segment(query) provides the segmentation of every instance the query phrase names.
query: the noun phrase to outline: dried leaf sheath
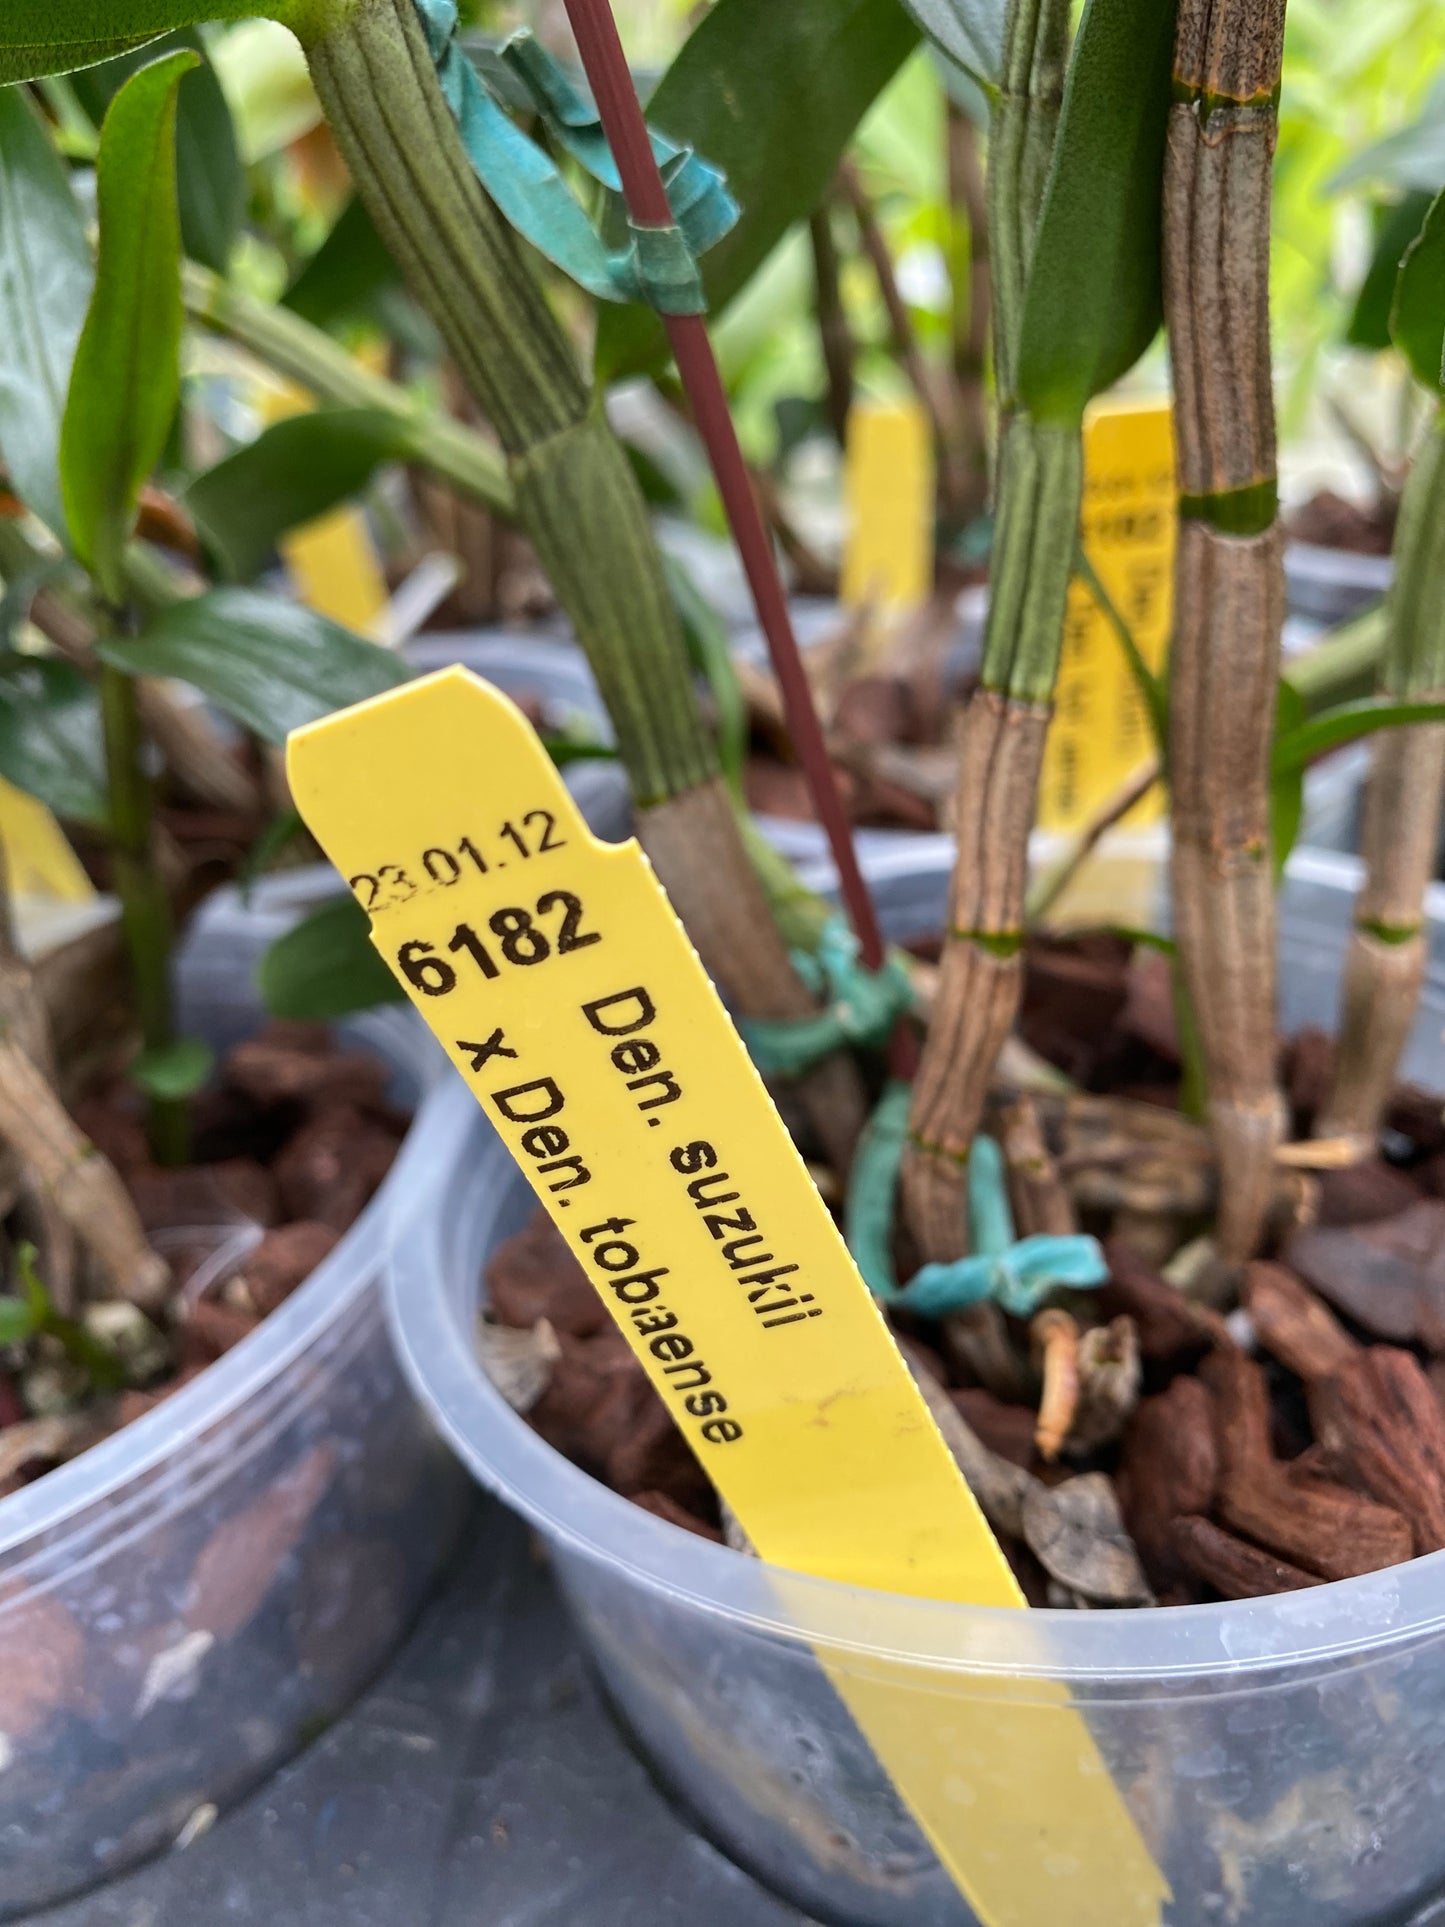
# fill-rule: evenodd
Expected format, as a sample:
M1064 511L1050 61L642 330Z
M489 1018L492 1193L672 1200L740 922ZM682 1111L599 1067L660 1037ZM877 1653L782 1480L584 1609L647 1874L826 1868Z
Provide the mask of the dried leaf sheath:
M45 1077L11 1035L0 1033L0 1139L19 1156L32 1186L48 1201L89 1250L110 1294L127 1299L154 1313L163 1304L169 1284L168 1265L149 1247L134 1204L114 1168L79 1131Z
M1376 740L1363 822L1362 849L1366 871L1347 957L1334 1091L1318 1127L1320 1134L1374 1137L1415 1017L1428 950L1423 925L1424 893L1434 871L1445 791L1445 725L1427 724L1382 733ZM1438 417L1417 457L1405 490L1396 542L1396 579L1387 602L1388 633L1380 693L1396 700L1437 700L1445 696L1445 431Z
M1250 1255L1269 1204L1272 1152L1282 1130L1282 1107L1274 1081L1275 965L1273 882L1269 846L1269 764L1283 606L1281 541L1276 519L1276 468L1268 309L1270 194L1283 40L1284 0L1181 0L1164 187L1165 306L1171 339L1182 522L1176 567L1176 624L1172 648L1170 769L1173 801L1173 896L1182 968L1199 1025L1209 1085L1209 1113L1220 1165L1219 1243L1224 1256L1236 1261Z
M947 1260L965 1252L966 1153L979 1124L994 1064L1014 1021L1022 988L1027 856L1077 530L1082 478L1081 441L1076 429L1042 428L1020 415L1005 429L983 686L970 701L963 732L956 816L958 843L945 945L928 1044L916 1082L901 1184L910 1227L926 1259Z
M990 1073L1018 1008L1023 964L1018 931L1026 882L1027 841L1032 819L1049 712L984 691L972 700L964 723L958 815L960 841L950 908L951 932L946 946L928 1042L916 1082L910 1118L911 1143L901 1170L904 1200L909 1226L926 1257L943 1261L966 1252L966 1153L979 1124Z
M1019 338L1033 238L1057 126L1067 48L1068 6L1057 0L1009 0L1002 84L992 120L987 181L995 373L1003 425L996 490L998 510L982 683L965 718L957 810L958 849L937 1002L915 1089L901 1183L906 1218L921 1253L928 1260L950 1260L966 1251L966 1157L981 1116L989 1078L1016 1011L1022 982L1021 944L1027 853L1077 527L1083 463L1078 431L1041 427L1013 409Z
M1275 900L1269 841L1268 773L1283 593L1278 535L1234 539L1188 521L1181 528L1176 577L1180 614L1175 633L1171 709L1174 922L1181 963L1199 1027L1208 1079L1208 1114L1220 1165L1220 1247L1234 1261L1250 1255L1272 1196L1272 1153L1282 1131L1282 1112L1275 1088Z

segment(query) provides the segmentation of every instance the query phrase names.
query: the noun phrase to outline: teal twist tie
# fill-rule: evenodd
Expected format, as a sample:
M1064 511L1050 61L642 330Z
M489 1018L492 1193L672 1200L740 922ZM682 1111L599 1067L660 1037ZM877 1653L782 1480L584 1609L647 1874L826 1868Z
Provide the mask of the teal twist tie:
M845 1046L876 1047L886 1042L898 1017L912 1006L912 989L903 959L891 953L878 973L867 970L860 962L858 941L841 917L834 915L826 921L815 952L791 952L796 972L826 1007L811 1016L794 1019L743 1019L738 1026L757 1068L765 1074L791 1077Z
M851 1174L846 1209L846 1239L870 1291L882 1300L936 1320L990 1299L1016 1318L1029 1318L1055 1288L1090 1289L1105 1282L1109 1272L1097 1239L1083 1235L1017 1237L1007 1196L1004 1160L998 1144L985 1134L975 1138L968 1160L968 1210L972 1253L961 1260L923 1265L903 1287L898 1284L892 1256L892 1228L912 1091L906 1084L889 1084L860 1141Z
M414 0L444 94L477 177L508 222L544 255L596 298L616 302L641 301L665 314L701 314L707 307L696 259L731 230L740 213L721 172L690 149L648 130L675 220L667 227L637 227L623 217L629 244L620 250L609 249L549 155L516 126L503 107L504 100L539 116L553 138L611 197L621 197L621 180L594 105L577 90L559 64L524 30L514 35L477 71L458 43L456 0Z

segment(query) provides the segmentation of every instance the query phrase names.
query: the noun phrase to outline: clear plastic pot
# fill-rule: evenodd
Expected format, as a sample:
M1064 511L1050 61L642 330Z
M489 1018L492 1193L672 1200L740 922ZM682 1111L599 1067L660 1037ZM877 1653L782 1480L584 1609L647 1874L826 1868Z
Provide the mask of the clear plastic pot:
M114 1873L204 1822L325 1727L391 1653L433 1584L464 1512L465 1484L395 1364L377 1282L388 1202L418 1180L413 1134L376 1199L305 1284L252 1335L165 1403L72 1462L0 1503L0 1918L29 1912ZM249 908L230 890L208 902L179 968L186 1019L224 1046L260 1017L249 979L259 949L336 878L311 871L259 888ZM439 1053L408 1011L370 1012L346 1027L353 1040L385 1059L395 1073L394 1092L437 1126Z
M1349 621L1380 601L1388 589L1393 575L1393 559L1387 555L1372 555L1300 542L1286 543L1284 561L1289 608L1294 615L1311 619L1329 627Z
M405 648L406 658L421 674L459 663L515 697L539 695L552 713L553 726L610 745L615 739L613 728L585 653L564 634L492 629L427 632L412 639Z
M1356 744L1334 752L1307 771L1297 848L1346 855L1356 849L1363 785L1370 766L1369 744ZM1167 831L1162 823L1138 829L1108 831L1082 865L1050 915L1058 923L1094 920L1119 887L1120 864L1142 860L1155 867L1167 851ZM864 862L883 858L892 869L921 863L928 869L951 866L957 848L953 834L869 828L855 830L855 843ZM824 830L814 821L760 816L757 823L770 842L797 866L821 866L818 875L833 875ZM1067 833L1035 830L1030 839L1030 861L1036 873L1067 855L1075 839ZM1116 911L1137 921L1137 906L1127 889Z
M394 1222L388 1298L404 1365L464 1463L543 1533L586 1644L614 1703L660 1777L734 1859L813 1918L854 1927L964 1927L973 1920L823 1674L814 1649L824 1643L835 1675L887 1673L922 1722L969 1698L998 1709L1049 1700L1039 1681L1065 1681L1172 1887L1171 1927L1353 1927L1399 1920L1445 1883L1445 1834L1438 1817L1445 1776L1445 1553L1360 1579L1263 1600L1159 1611L1019 1614L932 1604L789 1577L669 1525L604 1489L545 1445L497 1396L478 1363L472 1336L487 1255L533 1211L533 1196L473 1100L458 1082L418 1130L426 1175ZM1332 1018L1352 868L1314 856L1297 868L1284 890L1281 985L1286 1023ZM874 874L882 908L895 935L939 909L943 875ZM1413 1075L1445 1082L1445 977L1433 974L1408 1065ZM1066 1910L1036 1927L1068 1927Z
M1290 1029L1313 1023L1332 1030L1337 1022L1340 966L1354 898L1364 878L1360 858L1313 849L1296 849L1289 859L1280 904L1280 1021ZM1067 900L1087 922L1168 929L1167 840L1161 830L1122 835L1085 870ZM935 837L907 837L864 850L864 868L888 936L899 941L938 929L945 915L954 854L951 840ZM1440 1024L1445 1005L1445 883L1427 888L1425 906L1431 957L1431 978L1403 1064L1403 1075L1445 1089L1445 1043ZM837 896L837 874L830 857L795 860L800 882L823 896Z

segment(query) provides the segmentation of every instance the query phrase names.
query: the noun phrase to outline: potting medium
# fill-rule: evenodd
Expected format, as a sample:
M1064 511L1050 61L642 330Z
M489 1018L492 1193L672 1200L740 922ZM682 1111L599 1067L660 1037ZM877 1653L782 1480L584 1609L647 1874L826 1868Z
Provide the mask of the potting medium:
M604 1488L547 1446L499 1397L479 1363L474 1334L489 1254L531 1216L533 1195L468 1092L455 1083L417 1132L428 1174L394 1224L387 1293L404 1365L451 1443L476 1476L539 1527L598 1672L637 1744L698 1824L749 1870L813 1918L854 1927L966 1927L973 1919L824 1675L887 1682L916 1721L940 1726L983 1711L1003 1732L1020 1718L1052 1718L1058 1681L1066 1685L1174 1892L1163 1917L1174 1927L1246 1921L1260 1927L1361 1927L1405 1914L1445 1882L1438 1793L1445 1780L1445 1554L1297 1594L1215 1605L1136 1612L1006 1612L928 1603L773 1573L761 1563L687 1534ZM1313 857L1285 885L1280 954L1284 1024L1331 1019L1351 896L1351 866ZM947 870L872 877L893 932L917 931L929 906L936 921ZM1404 1074L1445 1082L1445 979L1433 976ZM973 1764L953 1789L960 1804L976 1797Z

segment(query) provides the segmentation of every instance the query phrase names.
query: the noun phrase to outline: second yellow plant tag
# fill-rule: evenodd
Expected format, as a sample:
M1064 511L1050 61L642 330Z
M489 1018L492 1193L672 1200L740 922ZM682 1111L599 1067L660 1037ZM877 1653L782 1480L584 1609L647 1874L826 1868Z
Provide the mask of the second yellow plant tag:
M55 815L36 798L0 778L0 841L3 845L10 892L15 899L34 898L70 904L90 903L97 894Z
M789 1571L936 1601L1022 1606L1017 1585L730 1021L639 847L596 842L531 728L510 701L467 671L452 667L293 735L287 764L296 805L371 917L373 941L445 1047L575 1253L703 1466L766 1560ZM931 1736L896 1677L832 1664L821 1642L818 1654L944 1862L988 1927L1041 1927L1045 1919L1128 1927L1155 1921L1162 1883L1067 1694L1048 1681L1032 1689L1024 1728L993 1693L966 1692ZM965 1762L969 1799L949 1763Z
M1094 403L1086 415L1081 536L1084 552L1149 669L1157 674L1164 668L1172 619L1174 554L1177 523L1172 415L1168 401L1106 400ZM1077 574L1070 585L1060 667L1039 789L1039 826L1045 830L1076 831L1147 761L1155 748L1145 707L1115 627L1085 579ZM1157 784L1124 820L1134 827L1163 814L1163 791Z
M856 402L848 414L845 476L848 524L841 583L842 599L849 608L871 610L883 627L920 606L932 586L934 551L934 470L930 423L922 407L915 399L893 404Z

